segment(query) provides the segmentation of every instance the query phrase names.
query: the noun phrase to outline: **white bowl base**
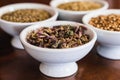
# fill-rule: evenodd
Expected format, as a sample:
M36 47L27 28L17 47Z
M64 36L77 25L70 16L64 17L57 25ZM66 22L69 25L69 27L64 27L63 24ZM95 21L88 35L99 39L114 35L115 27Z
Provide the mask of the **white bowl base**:
M59 64L53 63L41 63L39 69L40 67L40 71L44 74L51 77L65 77L70 76L76 72L77 72L78 68L77 64L74 62L70 62L72 63L57 63Z
M12 46L19 49L24 49L22 45L18 36L17 36L13 37L13 38L11 42Z
M99 45L97 48L98 54L102 56L103 57L110 59L116 60L120 60L120 46L107 46Z

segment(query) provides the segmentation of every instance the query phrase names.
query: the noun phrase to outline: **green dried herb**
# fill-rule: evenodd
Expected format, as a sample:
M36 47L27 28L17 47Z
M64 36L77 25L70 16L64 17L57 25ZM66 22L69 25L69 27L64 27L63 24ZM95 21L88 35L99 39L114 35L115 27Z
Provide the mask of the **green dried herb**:
M47 12L47 11L40 9L20 9L18 10L14 10L16 11L6 13L1 16L1 19L8 21L15 22L23 22L21 23L30 22L34 22L41 21L47 19L51 17L50 13Z
M57 7L64 10L75 11L86 11L98 9L102 7L102 4L96 2L90 1L73 1L75 2L71 1L73 2L66 2L59 5Z

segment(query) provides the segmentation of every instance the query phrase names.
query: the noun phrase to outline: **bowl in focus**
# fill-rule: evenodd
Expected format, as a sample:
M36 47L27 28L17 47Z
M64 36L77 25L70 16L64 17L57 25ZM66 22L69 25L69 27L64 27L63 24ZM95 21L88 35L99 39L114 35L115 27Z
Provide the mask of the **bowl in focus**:
M90 22L91 18L96 17L102 15L116 14L120 15L120 10L114 9L108 9L110 10L100 11L96 12L95 14L93 13L88 14L83 17L83 23L94 29L96 32L98 37L97 42L98 40L99 44L97 48L98 54L99 54L104 57L110 59L115 59L113 60L120 59L120 32L114 31L103 30L95 27L89 24L89 20Z
M102 7L98 9L86 11L70 11L57 8L57 6L63 3L71 2L80 1L91 1L89 0L52 0L50 3L51 6L56 9L59 13L59 19L63 20L67 20L81 22L83 16L86 14L94 11L95 12L105 10L109 7L109 5L106 1L102 0L91 0L94 2L102 4Z
M0 10L0 16L1 16L6 13L14 11L20 9L41 9L45 10L51 14L51 17L45 20L36 22L31 22L25 23L13 22L7 21L0 18L0 25L3 30L9 34L13 36L13 38L11 42L14 47L21 49L23 49L23 48L18 37L20 32L21 32L21 30L28 26L38 23L40 23L50 21L55 21L57 19L58 13L57 11L48 6L44 4L34 3L15 3L17 4L12 4L5 6L1 7Z
M41 24L43 23L41 23L28 27L21 32L20 35L20 39L25 49L32 57L41 62L43 62L40 65L40 71L44 74L51 77L64 77L69 76L73 74L78 70L78 65L77 67L76 61L80 60L81 59L89 53L89 52L93 47L97 37L95 32L90 28L88 28L84 25L79 23L67 21L56 21L52 22L48 22ZM90 38L90 41L87 43L86 44L71 48L59 49L45 48L39 47L32 45L31 44L27 42L26 38L28 34L29 33L33 30L35 30L39 29L39 28L44 26L45 27L49 27L61 25L68 25L68 24L73 26L82 25L86 27L88 29L84 32L87 34L89 34Z

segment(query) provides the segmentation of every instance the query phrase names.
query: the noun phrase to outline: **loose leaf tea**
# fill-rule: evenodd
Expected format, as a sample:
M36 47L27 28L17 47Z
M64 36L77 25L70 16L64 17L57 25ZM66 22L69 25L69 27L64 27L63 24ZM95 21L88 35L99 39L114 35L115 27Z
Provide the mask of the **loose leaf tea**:
M78 1L74 2L69 2L63 3L57 6L59 8L64 10L77 11L85 11L97 9L102 7L102 4L90 1Z
M20 22L24 23L29 22L34 22L41 21L47 19L51 17L51 14L44 10L40 9L21 9L17 10L14 10L16 11L6 13L1 16L1 19L8 21L15 22Z
M99 28L104 30L113 31L120 31L120 15L116 14L110 14L108 15L99 15L101 16L91 18L91 21L90 19L89 24L93 25L94 27Z
M32 31L29 33L28 34L26 39L28 43L29 43L36 46L46 48L55 48L53 49L59 48L57 49L62 48L69 48L76 47L80 45L82 45L90 41L89 36L90 35L85 34L85 30L87 30L86 28L82 26L77 26L65 25L61 25L59 26L55 26L51 28L47 27L43 27L36 30Z

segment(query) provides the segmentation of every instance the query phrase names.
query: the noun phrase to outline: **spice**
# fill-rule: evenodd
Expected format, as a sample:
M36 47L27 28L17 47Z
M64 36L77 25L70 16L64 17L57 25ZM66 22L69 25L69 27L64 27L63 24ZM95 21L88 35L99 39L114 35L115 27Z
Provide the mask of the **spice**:
M91 21L90 19L89 24L93 25L93 26L104 30L115 31L120 31L120 15L114 14L111 14L107 15L99 15L101 16L91 18Z
M102 4L90 1L77 1L75 2L68 2L58 5L57 7L64 10L77 11L85 11L94 10L102 7Z
M86 28L82 26L77 26L65 25L61 25L59 26L55 26L51 28L47 27L43 27L39 29L32 31L29 33L28 34L26 39L28 43L29 43L36 46L46 48L52 48L56 49L57 47L57 49L64 48L69 48L76 47L80 45L82 45L88 42L89 42L90 38L89 40L89 35L85 34L85 30L87 30Z
M1 19L8 21L15 22L20 22L24 23L29 22L34 22L41 21L47 19L51 17L50 13L47 12L47 11L40 9L20 9L18 10L14 10L16 11L6 13L1 16Z

